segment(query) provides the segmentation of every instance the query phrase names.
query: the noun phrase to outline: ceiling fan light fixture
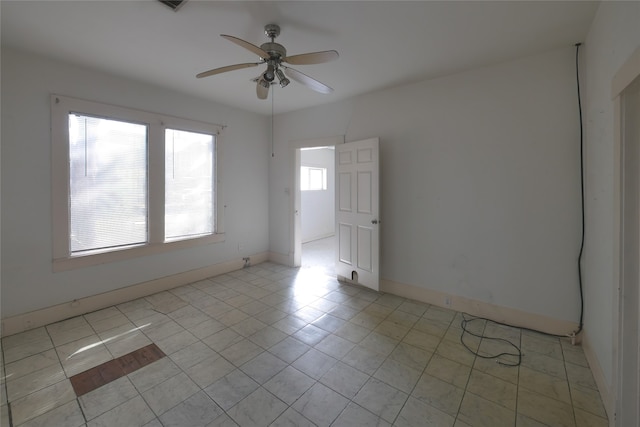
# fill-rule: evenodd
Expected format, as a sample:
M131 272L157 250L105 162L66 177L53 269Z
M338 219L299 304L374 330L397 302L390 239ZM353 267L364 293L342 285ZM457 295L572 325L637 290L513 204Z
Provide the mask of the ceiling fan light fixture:
M263 78L261 78L258 80L258 84L265 88L269 88L271 84L271 83Z
M264 72L263 77L267 82L272 82L275 78L274 66L271 64L269 64L266 71Z
M290 83L290 81L284 74L282 70L278 68L275 71L277 77L281 87L284 88Z

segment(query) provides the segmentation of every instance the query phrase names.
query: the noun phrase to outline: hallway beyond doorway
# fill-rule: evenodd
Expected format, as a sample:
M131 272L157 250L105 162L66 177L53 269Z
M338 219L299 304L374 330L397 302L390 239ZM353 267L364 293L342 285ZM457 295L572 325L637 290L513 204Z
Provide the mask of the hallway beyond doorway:
M335 266L335 250L334 248L335 236L325 238L316 240L302 244L302 258L301 267L304 269L312 269L331 277L336 277Z

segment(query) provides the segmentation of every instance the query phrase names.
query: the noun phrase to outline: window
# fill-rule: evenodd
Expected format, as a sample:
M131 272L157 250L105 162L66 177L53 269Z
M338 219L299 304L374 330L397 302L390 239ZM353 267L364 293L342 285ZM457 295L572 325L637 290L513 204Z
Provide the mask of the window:
M165 239L171 239L210 234L213 230L213 165L214 135L205 134L171 129L166 129L165 134Z
M54 95L52 99L52 178L54 235L54 271L63 270L133 257L180 247L186 247L223 241L224 237L216 209L219 183L217 162L219 126Z
M74 254L86 251L123 247L144 243L147 239L147 126L140 124L70 113L68 117L69 133L69 178L70 253Z
M301 191L322 190L327 190L327 168L303 166L301 168Z

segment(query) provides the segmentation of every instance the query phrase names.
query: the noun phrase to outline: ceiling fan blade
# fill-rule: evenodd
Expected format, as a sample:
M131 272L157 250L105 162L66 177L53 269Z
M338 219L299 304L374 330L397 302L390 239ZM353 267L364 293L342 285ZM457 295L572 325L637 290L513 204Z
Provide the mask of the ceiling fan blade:
M292 68L283 66L285 70L286 75L292 79L300 83L317 92L324 94L329 94L333 92L332 88L308 76L303 73Z
M262 100L267 99L270 85L266 87L259 83L261 82L259 81L258 80L256 88L257 93L257 97Z
M283 61L295 65L306 65L323 63L331 61L338 59L339 55L337 51L333 50L325 51L302 54L292 56L284 58Z
M221 37L222 37L250 51L254 53L260 57L264 59L268 59L270 55L259 47L251 43L236 37L222 34Z
M201 78L210 76L222 73L239 69L254 67L262 63L244 63L240 64L237 64L218 68L203 72L196 75L197 78Z

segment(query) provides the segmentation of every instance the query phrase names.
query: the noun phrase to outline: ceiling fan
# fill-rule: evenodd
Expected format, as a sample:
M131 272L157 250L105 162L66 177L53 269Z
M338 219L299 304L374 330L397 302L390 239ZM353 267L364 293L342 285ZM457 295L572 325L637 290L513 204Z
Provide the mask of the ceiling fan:
M333 92L332 88L284 64L301 65L319 64L334 60L339 57L338 52L334 50L316 52L287 56L286 48L273 40L280 34L280 27L275 24L267 24L264 31L271 41L258 46L236 37L224 34L220 36L258 55L260 62L236 64L217 68L197 74L197 79L239 69L254 67L263 64L267 65L266 70L259 76L253 79L256 84L257 98L266 100L271 85L277 79L281 87L286 87L290 82L289 78L298 82L319 93L328 94Z

